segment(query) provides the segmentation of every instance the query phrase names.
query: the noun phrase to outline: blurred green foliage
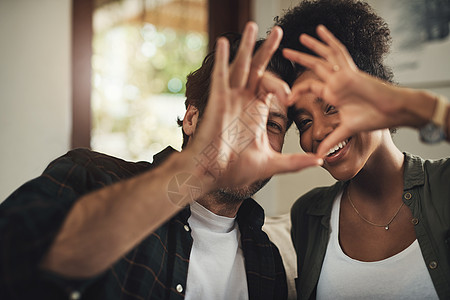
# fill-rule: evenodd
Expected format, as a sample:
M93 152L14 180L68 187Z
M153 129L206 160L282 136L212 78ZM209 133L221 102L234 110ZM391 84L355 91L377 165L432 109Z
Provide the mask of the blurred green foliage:
M92 63L93 67L92 110L93 116L92 147L96 150L120 156L126 159L147 159L169 143L178 149L181 144L181 132L176 123L176 119L184 109L184 99L186 76L199 67L206 53L207 45L206 33L180 31L169 28L158 28L148 23L142 26L131 24L120 25L101 32L94 33Z

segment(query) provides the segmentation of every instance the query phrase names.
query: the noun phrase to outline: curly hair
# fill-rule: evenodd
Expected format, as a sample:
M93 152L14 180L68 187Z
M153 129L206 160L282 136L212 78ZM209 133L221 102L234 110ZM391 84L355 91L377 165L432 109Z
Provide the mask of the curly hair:
M320 24L324 25L345 45L356 64L360 69L372 75L384 80L392 82L393 78L393 74L390 68L384 65L384 59L390 50L391 40L390 31L386 22L374 12L372 8L365 2L353 0L306 0L285 12L284 16L275 18L275 24L281 27L284 33L282 43L283 47L289 48L315 55L312 51L300 44L299 37L303 32L318 39L316 32L316 27ZM297 78L306 69L299 65L295 65Z
M212 70L213 70L215 51L211 51L204 59L200 68L187 75L186 90L186 97L185 104L186 108L191 104L199 110L199 121L203 114L209 96ZM283 80L287 82L292 82L295 78L295 73L293 64L282 56L281 48L277 50L272 57L266 69L279 76ZM231 63L238 50L241 35L233 33L222 34L230 41L230 51L229 62ZM183 132L183 141L182 148L186 147L189 137ZM264 39L261 39L256 42L254 52L263 44ZM184 120L178 119L177 122L181 128ZM293 122L290 120L288 126Z

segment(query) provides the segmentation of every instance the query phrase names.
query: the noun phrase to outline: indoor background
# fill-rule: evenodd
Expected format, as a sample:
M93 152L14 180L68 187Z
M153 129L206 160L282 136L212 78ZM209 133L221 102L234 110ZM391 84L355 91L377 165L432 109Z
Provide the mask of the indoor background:
M73 81L72 48L72 0L0 0L0 167L0 202L26 181L38 176L53 159L65 153L73 147L72 117ZM450 15L448 1L421 1L435 4L438 12L444 15L439 24L432 24L428 31L423 29L420 16L414 15L414 10L409 11L410 17L398 16L406 11L401 5L406 5L412 1L371 0L371 4L388 22L398 43L389 59L400 83L411 87L427 89L450 97L450 40L448 33ZM267 215L286 214L297 197L316 186L332 184L335 180L323 170L318 168L306 170L296 174L275 176L269 184L255 196L263 206ZM420 144L416 130L402 129L393 137L399 149L428 158L439 158L450 155L450 145L445 143L431 146ZM269 30L274 18L297 1L285 0L252 0L249 13L250 17L259 24L261 38ZM287 136L284 152L299 152L298 135L293 125ZM101 150L101 142L95 146ZM179 145L172 145L179 149Z

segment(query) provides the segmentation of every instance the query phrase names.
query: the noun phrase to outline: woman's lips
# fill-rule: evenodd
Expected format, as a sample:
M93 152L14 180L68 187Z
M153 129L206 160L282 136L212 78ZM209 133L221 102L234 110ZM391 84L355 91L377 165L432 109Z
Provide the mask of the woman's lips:
M344 141L343 141L338 144L328 152L328 155L323 160L329 164L332 164L336 162L342 158L348 151L349 145L351 138L349 138Z

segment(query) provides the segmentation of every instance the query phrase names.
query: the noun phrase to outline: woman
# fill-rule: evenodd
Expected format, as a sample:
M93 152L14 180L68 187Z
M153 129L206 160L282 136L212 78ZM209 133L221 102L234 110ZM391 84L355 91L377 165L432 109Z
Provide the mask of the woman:
M298 68L298 76L294 83L293 96L297 99L291 114L300 132L300 143L305 152L314 152L324 157L324 167L338 181L334 186L315 189L300 198L292 208L292 235L298 258L297 290L299 299L342 299L354 298L427 299L450 299L450 160L425 161L418 157L400 151L393 143L389 129L398 126L411 126L422 129L432 119L440 138L443 132L449 133L450 121L448 105L445 99L426 92L396 87L387 83L390 79L381 59L388 48L389 32L385 23L364 3L350 0L340 1L321 0L304 2L290 11L278 23L286 33L285 45L311 54L284 49L285 57L307 68ZM306 49L292 44L293 37L303 33L299 39ZM317 27L317 31L310 31L322 22L344 43L339 42L324 26ZM309 36L319 37L323 42ZM373 77L363 71L382 79Z

